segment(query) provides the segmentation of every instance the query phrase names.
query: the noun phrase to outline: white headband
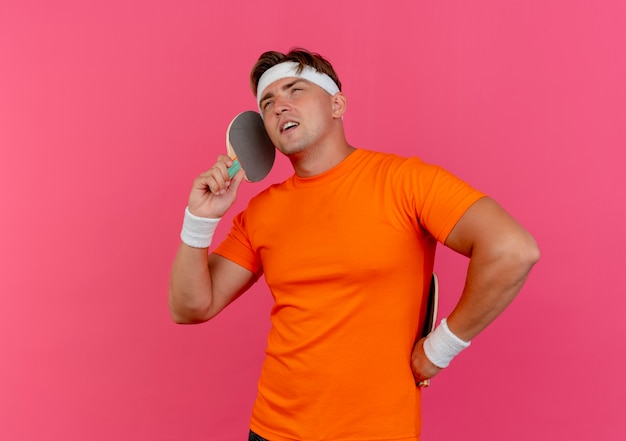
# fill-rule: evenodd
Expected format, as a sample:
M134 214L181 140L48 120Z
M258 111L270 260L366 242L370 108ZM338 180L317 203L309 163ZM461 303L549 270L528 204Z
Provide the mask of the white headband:
M319 72L311 66L304 65L302 70L299 74L297 70L300 64L296 62L288 61L276 65L265 71L259 80L257 88L257 103L260 111L260 101L263 95L264 90L272 83L283 78L294 77L301 78L317 85L323 89L332 96L340 91L338 86L327 74Z

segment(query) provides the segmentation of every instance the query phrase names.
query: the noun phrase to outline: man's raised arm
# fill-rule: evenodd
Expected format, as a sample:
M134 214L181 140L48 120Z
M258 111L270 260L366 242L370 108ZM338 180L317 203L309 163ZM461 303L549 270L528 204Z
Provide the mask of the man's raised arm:
M244 177L244 171L239 171L231 180L228 175L228 167L232 166L233 161L227 156L221 156L212 168L195 179L189 198L189 202L185 214L181 236L182 242L175 257L170 278L169 305L173 320L178 323L197 323L206 321L213 317L251 286L257 279L257 275L233 262L215 254L209 255L208 248L211 243L214 231L219 221L236 200L237 191Z

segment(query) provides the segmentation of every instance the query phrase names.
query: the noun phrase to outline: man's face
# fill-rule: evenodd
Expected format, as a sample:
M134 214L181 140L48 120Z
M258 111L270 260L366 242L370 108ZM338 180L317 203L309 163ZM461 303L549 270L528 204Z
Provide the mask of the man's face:
M328 127L333 119L332 112L332 97L320 87L301 78L291 77L278 80L272 83L264 90L260 102L260 108L263 115L266 130L270 138L279 151L286 155L292 155L300 153L310 146L324 141L325 137L328 133Z

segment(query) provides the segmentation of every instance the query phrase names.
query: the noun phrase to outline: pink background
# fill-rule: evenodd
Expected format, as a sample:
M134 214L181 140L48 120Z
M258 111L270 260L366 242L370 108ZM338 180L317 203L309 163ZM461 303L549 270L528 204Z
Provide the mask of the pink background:
M353 146L417 156L445 166L498 200L536 236L544 255L516 302L424 392L424 440L624 439L626 271L624 267L626 112L626 8L623 1L498 1L276 2L164 0L158 1L1 0L0 7L0 311L0 440L244 440L268 327L269 294L262 282L209 325L174 326L167 310L168 279L190 183L224 150L224 129L234 113L256 107L247 83L249 69L261 51L302 45L325 54L337 68L350 104L344 124ZM462 285L465 260L440 247L437 269L441 278L444 316L453 307ZM265 182L246 185L230 218L253 194L290 173L282 158ZM229 218L218 231L218 240L226 233Z

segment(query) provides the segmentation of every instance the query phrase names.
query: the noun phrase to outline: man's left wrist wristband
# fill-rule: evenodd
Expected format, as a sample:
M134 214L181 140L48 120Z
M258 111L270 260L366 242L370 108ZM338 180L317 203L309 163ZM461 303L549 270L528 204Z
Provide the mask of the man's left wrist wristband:
M440 368L444 368L448 367L453 358L463 350L470 346L471 341L463 341L450 330L447 325L447 319L444 318L436 329L430 334L429 334L424 342L424 351L428 359L436 366Z

